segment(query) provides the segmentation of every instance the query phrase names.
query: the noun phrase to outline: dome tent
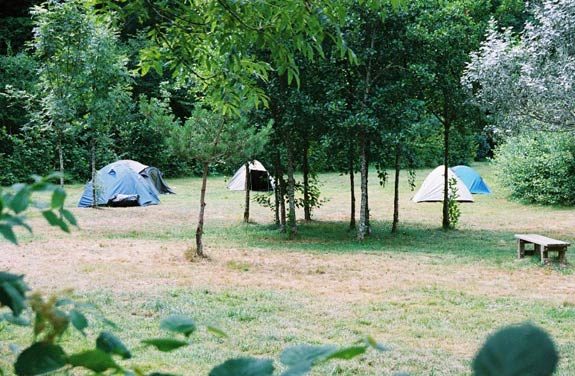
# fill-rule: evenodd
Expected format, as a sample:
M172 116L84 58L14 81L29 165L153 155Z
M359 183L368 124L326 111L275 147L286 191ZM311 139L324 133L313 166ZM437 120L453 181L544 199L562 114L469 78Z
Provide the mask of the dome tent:
M148 166L136 161L132 160L120 160L113 163L120 163L124 164L137 173L152 181L151 182L160 194L176 194L167 184L163 178L163 174L161 172L158 168L152 166Z
M461 165L451 168L455 173L463 182L472 194L491 194L491 190L484 181L477 171L470 167Z
M273 191L274 187L273 179L263 165L259 161L255 160L249 163L249 168L251 185L250 190L253 191L258 191L262 192ZM228 189L234 191L244 191L246 187L246 167L244 163L234 174L227 186Z
M434 202L443 201L444 193L444 166L442 165L434 169L426 178L417 192L411 200L415 202ZM457 196L456 201L461 202L473 202L474 200L470 192L463 182L457 176L452 169L448 169L448 178L450 181L453 177L456 181Z
M120 160L105 166L96 173L96 185L97 205L122 206L141 206L154 205L159 203L158 193L174 193L165 183L161 177L161 173L156 168L147 166L135 161L127 160ZM93 183L91 181L86 184L84 192L78 204L78 207L91 207L93 203L92 191ZM154 174L160 178L154 181Z

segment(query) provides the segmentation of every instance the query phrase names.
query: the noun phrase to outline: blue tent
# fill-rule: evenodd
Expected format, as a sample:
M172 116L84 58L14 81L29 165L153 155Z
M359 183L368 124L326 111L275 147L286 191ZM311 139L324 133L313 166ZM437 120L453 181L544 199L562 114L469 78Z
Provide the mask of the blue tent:
M125 161L118 161L105 166L96 173L96 187L97 205L124 206L141 206L154 205L159 203L158 191L154 186L151 181L133 170ZM78 207L91 207L93 203L92 196L92 180L86 184L84 192L78 204Z
M475 170L467 166L462 165L451 168L455 173L463 182L472 194L490 194L491 190L483 180L481 176Z

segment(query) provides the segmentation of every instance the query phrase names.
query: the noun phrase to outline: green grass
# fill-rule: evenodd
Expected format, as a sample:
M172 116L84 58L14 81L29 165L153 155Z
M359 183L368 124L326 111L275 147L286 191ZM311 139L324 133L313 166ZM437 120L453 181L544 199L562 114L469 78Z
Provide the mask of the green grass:
M563 368L558 375L570 375L573 370L571 354L575 347L574 308L533 301L525 301L509 297L493 299L469 294L457 290L430 286L410 291L399 300L390 290L387 300L342 306L337 306L308 295L261 290L239 289L218 291L205 287L197 289L174 289L153 298L139 294L123 294L115 296L102 292L75 297L81 301L88 301L99 306L107 317L113 319L119 328L114 331L134 352L134 359L124 363L141 366L147 372L159 370L187 375L207 374L212 367L230 357L250 355L277 359L283 348L303 343L314 344L334 343L343 345L350 344L368 334L379 333L378 339L391 349L384 353L371 352L351 362L334 362L317 368L313 375L379 375L402 371L417 375L468 374L470 359L462 354L466 349L457 349L460 337L466 338L468 347L477 348L493 328L512 322L530 321L547 329L556 337L559 350L563 353ZM163 337L167 334L157 327L160 319L174 313L189 315L195 318L201 329L191 337L192 345L171 354L162 353L143 347L139 339ZM78 350L92 346L92 340L100 330L114 330L94 319L87 339L76 332L64 339L65 347ZM24 346L29 342L28 333L20 329L4 328L1 335L4 341ZM205 329L205 325L213 325L225 331L230 338L222 339L209 334ZM13 358L7 348L2 348L0 364L7 369Z
M208 264L185 264L183 257L175 272L163 271L162 278L174 278L174 285L163 286L155 270L143 271L133 283L145 283L149 287L120 292L99 286L97 279L75 295L76 300L93 303L119 326L115 330L92 316L87 338L75 333L64 338L65 348L76 351L92 347L99 330L114 331L133 351L136 358L124 364L139 364L145 372L156 370L184 375L205 375L215 365L230 357L250 355L278 360L283 348L301 343L347 345L369 334L390 347L386 353L371 352L351 361L335 362L319 367L312 375L391 375L402 371L417 375L469 375L472 356L490 332L501 326L530 320L551 333L562 355L557 375L575 375L575 302L572 293L574 266L540 265L537 257L516 261L513 233L535 232L573 242L574 209L532 206L507 200L507 193L498 186L489 164L475 165L496 193L491 196L478 197L476 203L461 205L462 215L457 231L441 231L441 204L414 204L404 177L401 183L400 230L395 236L390 233L392 202L391 185L381 189L375 179L369 180L373 232L367 240L359 242L347 225L349 201L345 175L321 174L322 194L330 200L315 212L312 223L300 223L297 237L289 242L274 226L270 210L252 205L252 224L241 224L243 194L226 191L223 177L211 177L208 185L205 242L214 259ZM152 209L73 209L82 227L69 235L45 228L37 214L31 214L36 236L23 236L21 258L30 250L39 259L46 244L63 244L61 252L70 264L78 264L77 282L85 278L129 278L129 271L147 256L172 263L161 254L193 244L198 203L199 178L170 180L178 194L162 197L162 204ZM191 337L192 345L168 355L142 346L139 340L167 335L159 329L159 320L174 312L192 316L202 328ZM8 344L25 347L31 340L29 330L0 324L0 365L9 375L14 356ZM48 263L34 282L51 286L45 293L59 292L50 284L64 272ZM361 270L361 263L347 266L357 260L376 263L389 278L370 284L374 271ZM105 258L110 254L123 254L135 248L134 257L117 266ZM194 278L195 272L211 268L216 286ZM283 257L315 261L314 265L272 263ZM223 329L230 338L218 338L205 331L206 324ZM76 185L68 188L71 209L83 187ZM358 300L337 289L357 285ZM417 184L422 182L428 170L418 171ZM138 247L151 247L152 252L137 254ZM229 252L222 262L216 258L224 251ZM253 276L257 283L239 284ZM465 271L477 272L466 280ZM387 268L397 262L402 268ZM547 285L548 280L562 283ZM286 283L276 288L278 280Z

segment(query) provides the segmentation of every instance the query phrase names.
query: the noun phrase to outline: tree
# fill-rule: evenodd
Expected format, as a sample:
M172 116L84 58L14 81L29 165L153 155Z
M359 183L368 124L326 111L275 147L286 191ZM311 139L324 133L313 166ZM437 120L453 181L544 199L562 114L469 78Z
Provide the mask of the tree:
M32 13L35 20L34 37L35 55L40 62L39 73L40 77L38 91L40 107L36 115L38 121L46 123L56 133L60 174L60 185L64 184L64 135L72 127L81 129L88 140L90 151L92 181L95 183L96 171L96 157L99 143L107 137L112 123L121 113L125 112L130 99L130 78L126 66L126 59L118 47L117 36L110 17L97 17L79 1L71 1L63 3L50 2L33 8ZM93 185L93 201L96 206L96 184Z
M248 148L255 153L257 149L262 149L266 141L269 131L268 127L259 132L244 121L232 121L219 113L214 112L198 107L193 112L191 117L180 127L172 128L171 142L177 153L191 163L198 160L202 167L202 181L200 195L200 207L195 237L196 239L195 256L205 259L204 247L202 239L204 226L205 208L206 204L205 199L207 184L207 179L210 167L217 163L243 156Z
M474 91L475 97L485 110L490 113L499 130L508 131L515 131L525 127L554 131L575 131L575 66L574 62L575 40L575 25L572 21L575 16L575 3L565 0L557 1L544 1L542 5L533 9L533 20L528 22L518 35L510 28L501 29L496 21L491 21L486 38L479 49L471 54L471 61L467 66L462 82L468 88Z
M51 3L33 7L31 13L34 20L34 55L40 63L38 91L40 98L40 108L36 116L41 123L45 123L56 135L60 176L60 186L64 184L64 134L79 118L80 97L79 82L78 78L83 75L85 67L82 63L85 46L89 45L90 33L88 21L78 2L72 1L63 4Z
M427 111L439 121L443 128L443 140L444 190L442 227L446 230L450 228L448 202L449 191L448 186L448 170L450 163L450 137L457 127L467 127L470 122L477 120L475 113L466 109L468 96L459 83L465 66L469 59L468 53L477 47L486 25L486 19L492 10L490 3L476 0L459 0L450 2L434 1L414 4L416 15L415 22L408 32L416 47L417 60L413 61L410 69L420 82L421 97L425 102Z

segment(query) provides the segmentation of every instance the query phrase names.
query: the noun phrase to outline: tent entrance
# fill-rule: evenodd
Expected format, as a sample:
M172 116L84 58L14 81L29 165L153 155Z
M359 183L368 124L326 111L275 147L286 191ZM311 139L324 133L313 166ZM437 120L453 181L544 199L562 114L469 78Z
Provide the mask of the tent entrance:
M269 178L267 171L252 170L250 172L251 185L250 190L255 191L265 192L273 190L270 185Z

